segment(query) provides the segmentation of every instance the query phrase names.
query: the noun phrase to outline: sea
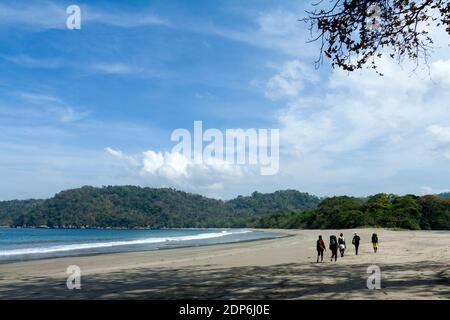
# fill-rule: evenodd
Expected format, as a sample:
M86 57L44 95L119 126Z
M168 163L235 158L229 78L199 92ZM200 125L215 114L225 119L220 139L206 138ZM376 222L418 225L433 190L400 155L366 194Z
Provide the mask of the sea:
M0 262L19 261L59 257L108 253L157 250L184 247L199 246L230 243L284 237L284 234L266 231L235 229L163 229L159 230L139 229L126 230L104 229L50 229L28 228L0 228Z

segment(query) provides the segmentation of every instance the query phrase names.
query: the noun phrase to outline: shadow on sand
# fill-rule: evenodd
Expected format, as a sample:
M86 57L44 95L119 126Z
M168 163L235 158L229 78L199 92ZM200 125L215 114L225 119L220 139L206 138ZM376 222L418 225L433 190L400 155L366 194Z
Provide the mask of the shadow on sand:
M381 264L382 277L381 290L368 290L366 286L368 264L342 265L330 263L318 264L287 264L265 267L249 267L218 269L211 265L193 268L154 268L146 268L100 274L82 276L82 290L67 290L66 279L44 278L23 279L19 282L8 284L0 282L0 299L182 299L346 299L350 298L371 299L383 299L409 297L418 299L427 298L450 299L450 274L448 265L431 261L406 264Z

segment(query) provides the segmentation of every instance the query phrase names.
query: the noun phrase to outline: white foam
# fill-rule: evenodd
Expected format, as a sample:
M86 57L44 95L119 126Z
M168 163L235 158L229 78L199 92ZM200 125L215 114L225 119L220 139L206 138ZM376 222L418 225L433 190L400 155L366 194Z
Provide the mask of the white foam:
M239 234L251 232L252 231L221 231L223 232L207 233L186 236L166 237L155 237L132 240L90 243L86 243L72 244L56 246L16 249L0 251L0 256L28 255L31 254L42 254L60 252L101 248L121 246L147 244L187 241L209 239L227 236L235 234Z

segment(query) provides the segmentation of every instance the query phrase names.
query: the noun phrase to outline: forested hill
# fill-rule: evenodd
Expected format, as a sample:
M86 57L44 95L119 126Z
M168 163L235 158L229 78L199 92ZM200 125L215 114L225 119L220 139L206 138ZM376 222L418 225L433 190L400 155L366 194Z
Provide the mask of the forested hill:
M30 200L28 205L24 205L21 201L15 201L16 207L9 202L0 202L0 225L28 226L69 227L109 227L120 228L146 227L157 228L186 227L233 227L246 226L260 216L275 213L284 210L299 210L316 207L320 201L318 197L292 190L280 191L268 194L254 193L248 197L240 197L226 202L172 189L165 189L145 188L134 186L111 186L100 188L86 186L81 188L64 191L57 194L52 198L38 202Z
M255 192L250 196L239 196L236 198L227 202L227 205L232 208L234 212L256 214L263 214L284 211L293 211L301 209L317 207L320 202L320 198L294 190L285 190L283 191L277 191L273 193L263 193Z
M13 224L15 220L25 213L30 211L32 207L42 203L45 200L38 200L30 199L28 200L20 200L0 201L0 226L8 226Z
M124 228L148 227L153 228L224 227L293 228L331 229L365 227L386 227L391 228L437 230L450 230L450 201L446 194L421 196L409 195L401 196L381 193L365 198L342 196L319 199L318 197L292 190L279 191L266 194L255 192L250 196L240 196L227 202L171 189L158 189L133 186L110 186L101 188L87 187L60 192L52 198L45 200L5 201L0 203L0 225L61 228L99 227Z

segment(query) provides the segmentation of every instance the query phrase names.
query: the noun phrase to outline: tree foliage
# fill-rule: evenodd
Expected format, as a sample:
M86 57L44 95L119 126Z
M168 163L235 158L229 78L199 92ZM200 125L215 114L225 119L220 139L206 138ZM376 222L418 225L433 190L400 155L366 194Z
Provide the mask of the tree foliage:
M135 186L111 186L100 188L86 186L81 188L60 192L53 197L27 209L23 208L21 214L8 215L9 209L2 210L5 216L9 216L10 225L23 226L46 226L52 228L107 227L116 228L134 228L138 227L159 228L218 227L245 227L253 220L260 215L273 213L287 208L298 209L314 207L320 202L319 198L293 190L279 191L269 194L254 193L248 197L240 197L226 202L172 189L165 189L143 188Z
M389 195L381 193L367 198L357 198L345 196L326 198L319 205L317 209L302 210L274 214L261 218L256 225L257 227L295 228L332 229L366 227L380 227L410 229L415 230L421 229L428 230L450 230L450 200L431 195L420 197L412 195L399 196L395 195Z
M307 11L308 16L301 21L308 22L312 37L312 41L320 41L320 54L316 64L321 65L324 56L330 59L333 65L348 71L353 71L366 66L377 70L376 58L386 54L400 62L405 57L419 64L420 60L426 63L433 45L430 29L432 27L444 28L450 36L450 2L446 0L333 0L329 1L319 1L315 6L315 10ZM326 8L322 6L327 3L331 6Z
M27 199L29 200L22 200L0 201L0 226L8 226L14 224L15 220L19 217L25 212L27 212L33 207L43 202L42 200Z
M420 197L413 195L400 196L381 193L365 198L342 196L321 199L315 196L293 190L287 190L264 194L255 191L251 196L240 196L228 201L212 199L198 195L170 189L143 188L134 186L110 186L101 188L87 187L64 191L47 200L33 200L0 202L0 225L8 225L24 227L77 228L87 227L92 228L162 228L221 227L296 228L331 229L367 227L386 227L391 228L437 230L450 230L450 199L438 196L426 196Z

